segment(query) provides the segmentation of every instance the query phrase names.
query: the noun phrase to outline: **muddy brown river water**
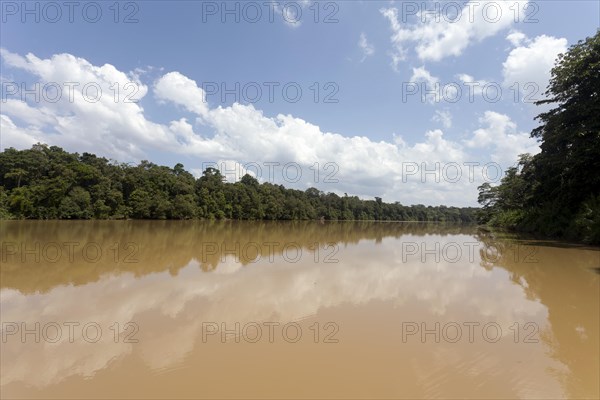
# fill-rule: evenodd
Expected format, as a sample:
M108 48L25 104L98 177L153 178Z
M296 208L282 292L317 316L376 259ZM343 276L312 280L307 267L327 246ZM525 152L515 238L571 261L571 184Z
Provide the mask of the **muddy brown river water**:
M61 221L1 221L0 316L2 324L0 388L1 398L528 398L599 398L599 327L600 249L548 241L535 241L489 234L471 226L413 223L333 222Z

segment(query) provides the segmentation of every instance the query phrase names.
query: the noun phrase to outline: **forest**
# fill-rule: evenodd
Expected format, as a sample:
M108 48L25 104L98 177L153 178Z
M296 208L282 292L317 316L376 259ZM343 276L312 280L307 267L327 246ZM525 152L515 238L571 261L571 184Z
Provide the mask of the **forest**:
M475 222L477 208L437 207L420 205L406 206L399 203L385 203L378 197L373 200L362 200L357 197L323 192L313 187L302 191L267 182L262 183L247 173L236 183L228 183L218 169L207 168L198 180L179 163L172 168L142 161L136 166L116 162L88 153L70 153L57 146L37 144L26 150L7 149L0 154L0 218L5 219L211 219L256 220L354 220Z
M541 151L537 155L522 154L515 166L507 170L499 185L491 186L488 182L480 186L478 201L483 207L478 216L479 222L488 225L547 236L591 243L600 243L600 29L596 35L574 45L564 54L560 54L551 73L551 79L546 92L546 99L536 102L537 105L552 105L550 110L539 114L536 118L542 124L531 132L531 136L539 139Z

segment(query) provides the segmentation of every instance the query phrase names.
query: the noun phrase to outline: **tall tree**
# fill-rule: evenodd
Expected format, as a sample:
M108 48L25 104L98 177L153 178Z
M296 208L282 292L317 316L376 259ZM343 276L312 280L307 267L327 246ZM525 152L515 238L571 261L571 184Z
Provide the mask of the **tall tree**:
M535 200L557 198L563 204L577 204L595 194L600 194L600 128L600 29L596 35L574 45L564 54L559 55L556 65L551 72L551 79L546 92L547 99L537 102L538 105L549 104L555 105L550 111L542 113L535 118L543 124L532 131L532 136L541 139L541 152L535 159L540 183Z
M533 130L531 135L541 141L541 152L535 156L521 155L517 166L509 169L498 187L492 188L488 185L481 185L478 201L485 207L479 216L493 224L537 232L553 236L562 236L600 244L600 159L600 29L596 35L574 45L564 54L559 55L555 66L551 71L551 79L545 94L547 98L535 104L540 105L552 105L551 110L540 113L536 118L542 124Z

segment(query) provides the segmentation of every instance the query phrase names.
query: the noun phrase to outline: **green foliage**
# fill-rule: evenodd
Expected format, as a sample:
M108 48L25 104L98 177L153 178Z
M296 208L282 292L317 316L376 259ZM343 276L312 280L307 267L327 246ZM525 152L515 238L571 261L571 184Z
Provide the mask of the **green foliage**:
M499 226L504 227L510 229L516 229L520 226L523 221L524 216L524 212L521 210L512 209L510 210L502 210L494 214L489 220L489 224L493 226Z
M8 194L4 189L4 187L0 186L0 220L3 220L12 219L13 217L9 210L9 198Z
M178 194L173 201L171 217L175 219L191 219L195 217L196 209L194 198L194 196L190 194L183 194L185 195Z
M578 213L575 216L570 227L569 232L572 236L579 235L582 237L583 241L591 243L600 243L600 195L590 197L588 200L583 202Z
M129 205L132 210L132 217L139 219L146 219L151 217L152 200L150 196L147 192L142 189L135 189L129 197Z
M495 187L485 184L479 187L479 202L484 207L478 214L479 222L508 228L594 243L600 243L600 126L600 29L596 35L571 47L567 53L559 55L556 65L551 72L552 76L546 94L548 98L535 104L556 104L554 108L535 117L543 124L532 131L532 136L541 139L541 152L535 156L521 155L517 166L509 169L499 185Z
M110 217L111 207L105 204L105 200L99 199L94 203L93 208L94 217L97 219L106 219Z
M115 163L88 153L82 155L68 153L59 147L36 144L31 149L20 151L10 148L0 154L0 218L57 219L117 219L124 218L147 219L187 219L304 220L324 219L331 220L383 220L475 222L475 208L404 206L399 203L387 204L380 197L373 200L362 200L355 196L340 196L310 188L305 191L290 189L270 183L262 183L248 174L235 183L226 183L223 175L215 168L207 168L197 180L180 163L171 168L143 161L137 166Z
M91 207L91 196L86 190L78 186L70 191L67 197L63 198L60 204L60 217L64 219L89 219L93 214Z

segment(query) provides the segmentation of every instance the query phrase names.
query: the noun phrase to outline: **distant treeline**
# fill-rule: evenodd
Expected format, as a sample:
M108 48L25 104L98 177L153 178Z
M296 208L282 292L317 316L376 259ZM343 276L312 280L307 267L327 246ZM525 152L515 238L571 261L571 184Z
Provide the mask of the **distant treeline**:
M541 152L533 156L526 154L521 155L516 166L508 169L499 186L492 186L486 183L479 187L479 202L484 206L479 216L479 222L495 226L591 243L600 243L600 29L596 35L571 47L567 53L559 55L556 65L551 72L551 79L546 93L547 99L537 102L538 105L551 104L554 108L537 116L542 125L533 130L531 136L541 140Z
M172 168L143 161L137 166L116 163L89 153L69 153L59 147L36 144L30 149L21 151L9 148L0 153L0 217L5 219L218 219L261 220L309 220L313 219L342 220L435 221L475 223L477 208L437 207L420 205L406 206L399 203L384 203L381 198L362 200L355 196L339 196L333 193L325 193L313 188L301 191L266 182L261 184L253 176L245 175L237 183L227 183L224 176L215 168L207 168L198 180L179 163Z

